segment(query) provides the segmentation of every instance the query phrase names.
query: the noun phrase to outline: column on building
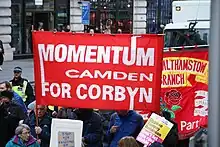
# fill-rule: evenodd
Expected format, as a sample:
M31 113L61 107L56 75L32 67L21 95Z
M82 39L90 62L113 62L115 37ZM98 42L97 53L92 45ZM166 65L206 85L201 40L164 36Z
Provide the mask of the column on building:
M145 34L146 32L147 22L145 21L147 21L146 17L147 9L147 0L134 0L133 3L133 34Z
M71 31L78 32L83 32L84 30L84 25L82 23L81 16L82 18L81 2L81 0L70 0L70 21Z
M0 39L3 43L5 51L5 60L13 60L13 53L12 49L10 45L11 39L11 0L0 0Z

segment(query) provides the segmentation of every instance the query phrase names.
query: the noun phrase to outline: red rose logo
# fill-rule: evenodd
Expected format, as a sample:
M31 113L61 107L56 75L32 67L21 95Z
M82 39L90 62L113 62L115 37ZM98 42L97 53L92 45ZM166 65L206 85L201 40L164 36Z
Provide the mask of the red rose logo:
M174 89L171 90L165 93L165 95L164 99L166 103L170 106L177 105L179 105L180 101L182 98L182 96L180 92Z

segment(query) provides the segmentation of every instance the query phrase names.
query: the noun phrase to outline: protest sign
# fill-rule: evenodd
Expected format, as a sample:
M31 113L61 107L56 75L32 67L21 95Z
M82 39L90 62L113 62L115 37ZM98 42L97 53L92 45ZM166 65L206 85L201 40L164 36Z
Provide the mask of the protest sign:
M50 147L80 147L82 143L82 136L83 122L81 121L76 120L60 119L53 119L52 122L51 130Z
M61 106L69 107L86 108L109 109L121 110L126 109L144 110L148 109L154 111L159 111L159 103L161 78L163 40L163 36L159 35L139 35L141 36L123 35L95 34L96 35L84 34L61 33L43 32L33 32L34 56L35 77L36 99L38 104Z
M208 49L201 49L197 50L195 49L193 50L186 50L175 52L165 52L163 56L163 69L162 73L161 96L161 109L165 110L170 112L172 117L178 125L179 137L181 139L185 139L193 136L196 131L202 126L207 125L208 115Z
M161 144L173 126L173 124L164 118L154 113L153 112L145 125L141 131L137 138L137 142L138 141L144 144L146 147L151 145L151 144L155 142L160 142Z

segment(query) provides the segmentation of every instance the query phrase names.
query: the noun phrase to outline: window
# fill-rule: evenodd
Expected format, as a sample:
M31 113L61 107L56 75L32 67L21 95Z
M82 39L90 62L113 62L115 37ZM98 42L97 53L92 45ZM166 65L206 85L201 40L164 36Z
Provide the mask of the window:
M110 26L110 28L112 33L116 33L119 28L121 29L123 33L131 33L132 31L133 4L133 0L90 0L91 3L90 24L88 27L88 28L92 28L96 30L98 32L104 32L109 26L107 26L107 21L111 21L112 22Z
M209 43L209 29L197 29L193 31L190 31L187 29L172 30L174 29L170 30L166 30L165 33L165 47L176 47L185 46L202 45L208 45Z

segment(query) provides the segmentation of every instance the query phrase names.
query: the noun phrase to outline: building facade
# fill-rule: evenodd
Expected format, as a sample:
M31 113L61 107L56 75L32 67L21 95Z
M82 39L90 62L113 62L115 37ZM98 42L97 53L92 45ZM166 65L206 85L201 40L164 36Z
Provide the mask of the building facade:
M43 5L39 6L35 5L35 0L0 0L0 38L4 44L6 54L5 56L6 60L12 60L13 56L24 54L32 54L32 49L31 30L42 28L46 31L53 31L54 29L61 30L63 26L70 25L71 31L78 32L89 32L90 29L94 29L98 33L102 33L109 29L111 33L117 33L118 29L122 30L122 33L144 34L145 33L155 33L155 27L157 28L160 24L164 24L168 23L172 8L171 7L172 0L83 0L85 1L89 1L91 5L90 18L90 25L83 25L81 20L82 14L82 0L43 0ZM161 9L158 9L159 5ZM158 15L159 11L161 15Z
M132 23L133 15L132 17L133 11L133 0L91 0L89 1L91 6L90 15L90 24L88 25L82 25L81 17L82 13L81 7L82 5L81 0L70 0L70 20L71 28L72 30L77 32L82 31L88 32L90 30L88 29L93 29L98 33L103 33L106 29L110 29L112 33L116 33L118 29L121 29L123 33L132 33Z
M10 45L11 41L11 0L0 0L0 39L3 43L5 51L5 60L12 60L13 58L13 50Z
M11 35L12 35L11 47L15 48L14 54L32 54L31 34L31 30L37 30L40 28L44 29L46 31L52 31L56 28L57 29L59 29L68 24L69 24L69 0L43 0L43 5L35 5L35 0L11 0L12 5L11 8L12 19L12 23L11 27L12 31Z

